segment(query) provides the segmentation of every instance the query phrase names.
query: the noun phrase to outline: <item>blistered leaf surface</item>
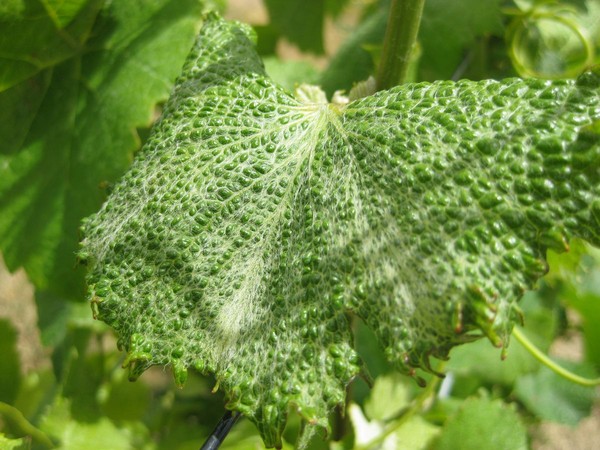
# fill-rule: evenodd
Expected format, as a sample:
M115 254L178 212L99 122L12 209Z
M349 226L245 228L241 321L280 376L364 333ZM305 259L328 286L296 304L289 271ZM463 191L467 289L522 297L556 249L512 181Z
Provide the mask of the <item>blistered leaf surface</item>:
M258 425L267 446L278 446L290 404L312 424L327 426L327 413L344 399L345 386L362 368L354 348L347 314L356 314L373 330L391 363L406 373L429 366L430 356L444 358L452 347L486 334L497 346L505 345L517 313L516 300L546 271L545 248L566 249L568 236L579 235L599 245L599 186L600 136L586 129L600 118L599 77L592 72L575 81L519 80L407 84L343 106L328 104L316 88L304 88L297 98L267 78L247 27L211 16L202 30L160 120L129 173L117 185L103 209L85 222L81 259L88 261L90 296L95 314L117 330L133 378L155 363L172 365L177 381L184 382L188 366L214 373L232 408L243 412Z

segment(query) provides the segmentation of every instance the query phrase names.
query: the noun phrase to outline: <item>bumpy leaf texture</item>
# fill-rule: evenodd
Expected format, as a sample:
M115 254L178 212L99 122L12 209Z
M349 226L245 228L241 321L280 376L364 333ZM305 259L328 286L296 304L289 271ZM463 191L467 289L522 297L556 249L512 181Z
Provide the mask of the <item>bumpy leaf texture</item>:
M600 245L599 161L600 75L589 72L576 81L519 80L407 84L345 105L328 104L322 92L307 89L297 97L277 86L266 76L247 27L210 16L202 30L151 138L99 213L86 220L80 257L88 262L90 296L95 314L116 329L133 379L153 364L172 365L177 381L184 382L188 366L213 373L228 397L228 407L242 412L258 426L267 446L279 446L288 408L294 406L309 423L326 427L328 411L344 400L344 388L361 370L361 361L353 348L349 314L356 314L372 328L391 363L409 375L417 368L429 369L429 357L445 358L452 347L486 335L498 346L506 345L514 321L519 317L516 301L546 271L545 248L567 249L567 239L575 234Z

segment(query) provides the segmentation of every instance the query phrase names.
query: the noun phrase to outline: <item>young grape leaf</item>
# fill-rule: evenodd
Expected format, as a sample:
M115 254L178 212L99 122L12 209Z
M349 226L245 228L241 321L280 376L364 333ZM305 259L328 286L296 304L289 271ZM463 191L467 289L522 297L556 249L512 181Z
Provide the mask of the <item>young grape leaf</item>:
M452 347L486 335L498 346L504 346L519 314L515 301L546 271L545 248L565 249L572 234L600 245L600 136L593 129L600 119L600 74L589 72L576 81L519 80L406 84L345 105L329 104L318 88L304 86L295 96L276 85L265 74L249 28L211 15L206 21L161 118L130 171L120 181L101 210L84 222L80 258L89 264L88 282L94 314L117 330L132 379L154 364L172 365L177 382L184 383L188 366L213 373L228 397L228 407L242 412L257 425L268 447L279 446L289 406L295 407L310 424L327 427L327 412L344 400L345 386L362 368L353 346L348 314L355 313L373 330L391 363L406 374L429 366L429 357L445 358Z

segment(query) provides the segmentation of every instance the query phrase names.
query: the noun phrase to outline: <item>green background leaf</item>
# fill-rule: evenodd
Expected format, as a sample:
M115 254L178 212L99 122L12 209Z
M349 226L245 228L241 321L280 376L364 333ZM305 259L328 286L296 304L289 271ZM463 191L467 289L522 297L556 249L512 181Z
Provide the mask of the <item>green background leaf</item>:
M508 407L498 400L493 400L486 398L473 398L464 402L461 408L455 416L449 419L431 448L434 450L479 450L483 448L491 450L524 450L528 449L526 430L520 418L512 408Z
M81 33L80 45L70 53L63 53L36 67L39 74L0 94L3 113L9 116L16 110L16 118L0 124L0 136L7 141L23 144L0 149L0 245L9 268L25 267L30 278L38 288L50 290L66 298L83 298L83 271L74 269L80 219L97 209L105 197L104 184L115 181L130 164L132 155L140 143L135 128L151 125L154 105L166 98L199 25L201 6L197 1L147 1L135 2L113 2L96 17L100 3L92 3L78 14L86 17L87 30ZM3 31L6 47L13 41L35 46L44 45L59 52L61 47L39 32L30 34L41 42L22 38L23 26L20 19L11 21ZM36 16L49 23L47 27L57 33L50 18L35 10ZM16 63L4 61L4 66L13 71ZM21 95L30 91L29 100L24 103ZM28 47L20 51L18 47L10 51L32 52ZM25 22L32 28L41 27L36 23ZM88 36L94 23L94 36ZM21 72L27 77L35 72Z
M0 318L0 355L2 355L0 359L0 402L11 403L15 400L21 383L20 364L20 360L17 352L16 343L16 332L9 321Z
M0 433L0 447L5 450L20 450L24 449L29 448L25 439L13 439L7 438L4 434Z
M541 419L562 423L574 426L585 417L589 416L595 395L595 388L579 386L557 375L546 367L542 367L537 373L523 376L515 384L515 396L526 405L529 410L533 412ZM596 376L589 366L562 360L558 364L573 372L589 378Z
M269 12L271 24L279 33L289 39L292 43L297 44L300 49L317 53L323 53L323 26L324 14L326 3L331 3L331 1L321 0L313 0L309 1L299 0L288 0L284 1L276 0L264 0Z
M420 71L422 78L426 80L439 79L450 79L459 66L465 49L472 47L477 38L482 36L501 35L503 30L499 0L474 0L460 1L426 0L424 7L423 18L419 34L419 41L423 48L420 64Z

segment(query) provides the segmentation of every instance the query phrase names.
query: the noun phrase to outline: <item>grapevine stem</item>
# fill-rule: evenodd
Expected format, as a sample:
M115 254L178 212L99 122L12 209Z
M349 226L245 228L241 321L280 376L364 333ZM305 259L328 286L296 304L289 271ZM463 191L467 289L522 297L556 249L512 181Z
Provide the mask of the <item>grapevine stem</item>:
M48 448L54 448L55 446L48 436L44 432L37 428L28 421L18 409L4 402L0 402L0 416L3 416L5 420L10 422L16 426L24 434L30 436L35 441L40 443Z
M405 81L411 59L411 55L416 41L425 0L392 0L387 25L383 46L381 60L377 75L377 90L389 89Z
M560 376L574 383L587 387L591 387L600 385L600 378L591 379L582 377L569 371L552 360L535 346L521 331L517 326L513 330L512 334L529 352L533 357Z

